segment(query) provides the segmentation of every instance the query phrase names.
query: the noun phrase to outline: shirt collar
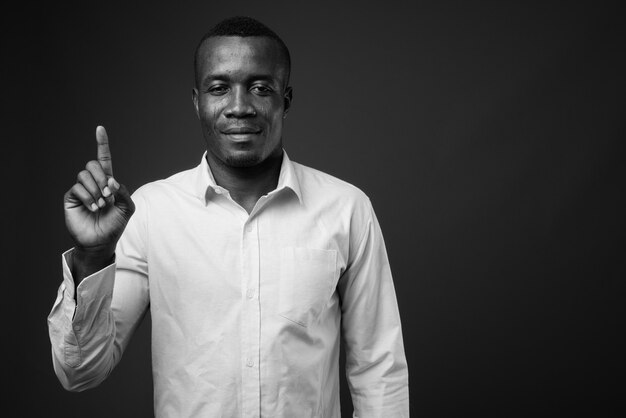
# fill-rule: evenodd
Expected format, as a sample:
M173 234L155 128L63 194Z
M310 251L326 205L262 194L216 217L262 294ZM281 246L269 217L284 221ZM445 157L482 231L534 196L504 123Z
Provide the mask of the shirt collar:
M207 204L208 202L215 193L219 194L226 190L216 184L213 174L206 158L207 150L202 155L201 161L198 167L194 182L194 188L199 198ZM302 197L300 185L293 163L289 158L285 150L283 148L283 155L277 187L269 194L274 194L279 192L284 189L290 189L297 197L300 203L302 203Z

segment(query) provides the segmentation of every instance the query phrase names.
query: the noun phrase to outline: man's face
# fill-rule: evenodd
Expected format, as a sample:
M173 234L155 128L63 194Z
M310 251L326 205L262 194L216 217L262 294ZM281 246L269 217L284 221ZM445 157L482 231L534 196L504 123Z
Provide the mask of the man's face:
M260 163L272 155L279 155L282 151L282 130L283 120L291 100L291 88L286 86L288 73L284 57L277 42L270 38L260 37L243 37L230 36L208 38L198 50L196 87L193 91L193 100L207 145L210 159L216 158L228 166L237 167L249 167Z

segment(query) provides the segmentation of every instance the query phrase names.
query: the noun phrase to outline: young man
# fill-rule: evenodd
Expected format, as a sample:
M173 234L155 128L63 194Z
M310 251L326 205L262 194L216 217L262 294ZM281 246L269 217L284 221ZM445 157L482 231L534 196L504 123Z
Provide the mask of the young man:
M64 279L48 320L55 372L65 389L78 391L97 386L112 371L148 308L151 314L155 412L158 417L336 417L340 415L338 362L341 331L346 341L347 372L356 417L408 417L408 378L399 314L383 238L370 201L360 190L334 177L290 161L282 146L282 125L293 98L289 85L290 55L281 38L259 22L248 18L233 18L219 23L202 39L196 51L196 83L192 97L208 149L197 167L140 187L132 196L114 179L107 135L103 127L97 127L98 159L88 163L64 199L66 224L76 246L63 255Z

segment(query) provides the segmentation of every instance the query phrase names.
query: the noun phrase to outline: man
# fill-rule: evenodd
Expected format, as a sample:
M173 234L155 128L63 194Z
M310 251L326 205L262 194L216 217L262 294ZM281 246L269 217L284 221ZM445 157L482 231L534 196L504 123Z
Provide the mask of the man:
M356 188L336 178L290 161L282 146L282 126L293 99L289 84L290 58L286 46L274 32L253 19L237 17L218 23L201 41L196 51L196 82L192 97L208 148L198 167L140 187L132 196L114 178L107 133L101 126L97 128L98 159L88 163L64 199L66 224L76 247L63 255L64 280L48 320L55 372L65 389L78 391L97 386L112 371L148 308L152 319L152 349L156 415L160 417L336 417L340 416L338 367L340 332L345 336L347 372L356 417L408 417L408 376L396 299L381 231L368 198Z

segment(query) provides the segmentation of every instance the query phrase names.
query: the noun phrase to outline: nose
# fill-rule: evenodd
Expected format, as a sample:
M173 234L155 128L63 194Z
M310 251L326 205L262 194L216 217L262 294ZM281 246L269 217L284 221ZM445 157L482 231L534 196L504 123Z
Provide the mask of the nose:
M224 112L225 116L228 118L241 118L252 117L256 115L255 109L250 99L250 96L245 88L235 87L231 92L231 96L228 104Z

